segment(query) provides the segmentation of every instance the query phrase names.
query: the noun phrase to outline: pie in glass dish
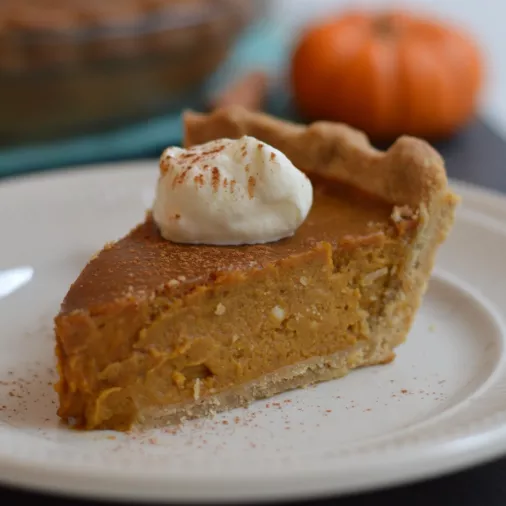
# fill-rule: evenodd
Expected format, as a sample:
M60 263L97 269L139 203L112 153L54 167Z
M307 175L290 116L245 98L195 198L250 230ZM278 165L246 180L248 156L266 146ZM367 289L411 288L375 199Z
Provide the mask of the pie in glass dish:
M264 0L113 0L0 0L0 94L3 98L0 122L0 144L12 145L30 141L93 133L166 114L177 114L183 105L201 107L210 76L219 69L234 48L239 35L264 12Z

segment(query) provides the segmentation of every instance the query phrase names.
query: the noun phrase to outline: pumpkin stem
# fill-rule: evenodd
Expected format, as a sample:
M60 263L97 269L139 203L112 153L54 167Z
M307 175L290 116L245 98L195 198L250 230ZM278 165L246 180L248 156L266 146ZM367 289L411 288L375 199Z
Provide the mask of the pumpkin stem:
M399 26L395 21L394 17L388 14L384 14L376 17L373 21L373 30L377 35L382 36L390 36L395 35L398 31Z

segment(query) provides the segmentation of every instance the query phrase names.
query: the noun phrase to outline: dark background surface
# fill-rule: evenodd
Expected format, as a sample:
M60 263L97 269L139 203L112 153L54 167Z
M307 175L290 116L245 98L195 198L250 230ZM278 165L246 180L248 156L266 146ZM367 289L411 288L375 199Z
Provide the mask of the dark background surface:
M506 506L506 457L494 462L452 475L416 484L383 491L341 498L297 503L302 505L323 506L377 506L402 504L408 506L454 506ZM446 160L448 173L450 177L501 191L506 193L506 143L485 124L479 120L451 141L436 145ZM88 506L106 504L52 497L0 488L0 504L9 505L23 501L34 506L42 505L63 506ZM153 157L158 158L158 153L152 153Z

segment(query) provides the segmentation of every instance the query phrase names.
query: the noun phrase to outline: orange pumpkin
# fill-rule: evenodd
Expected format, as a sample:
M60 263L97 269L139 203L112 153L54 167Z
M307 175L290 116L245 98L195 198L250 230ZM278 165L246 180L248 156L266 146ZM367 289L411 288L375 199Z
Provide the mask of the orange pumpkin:
M292 61L291 78L295 102L300 112L308 119L324 119L345 122L365 131L374 138L389 139L405 134L434 138L450 135L466 123L474 113L483 73L481 56L473 41L467 36L454 28L402 12L382 14L351 12L337 18L312 27L303 36L295 50Z

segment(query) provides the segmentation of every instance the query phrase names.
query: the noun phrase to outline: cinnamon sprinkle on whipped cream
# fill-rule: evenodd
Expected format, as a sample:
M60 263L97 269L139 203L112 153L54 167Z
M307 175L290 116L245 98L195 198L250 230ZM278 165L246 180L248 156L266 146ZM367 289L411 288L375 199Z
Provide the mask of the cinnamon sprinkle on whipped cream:
M167 148L162 155L160 162L160 172L153 209L153 216L163 238L175 242L195 244L232 245L267 243L291 236L307 217L313 201L313 188L307 176L297 169L283 153L253 137L245 136L236 140L222 139L185 149L174 147Z

